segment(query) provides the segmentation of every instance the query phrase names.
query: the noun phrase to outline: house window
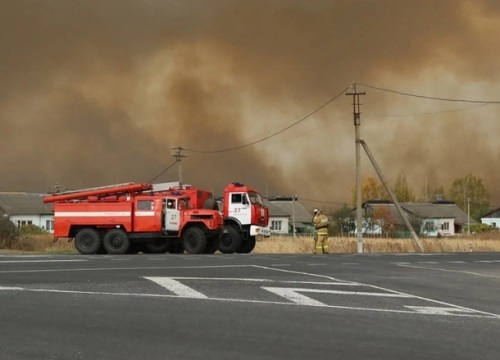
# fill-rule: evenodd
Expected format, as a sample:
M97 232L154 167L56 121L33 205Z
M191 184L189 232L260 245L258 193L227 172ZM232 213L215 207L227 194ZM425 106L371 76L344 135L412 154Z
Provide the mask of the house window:
M430 232L435 230L434 223L432 222L426 222L425 225L425 231L429 231Z
M445 222L441 224L441 230L449 230L449 222Z
M48 231L53 231L54 229L54 221L52 220L46 220L46 224L45 229Z
M497 227L495 222L493 222L492 221L491 226L496 227Z
M282 229L282 221L272 220L270 230L277 231L281 231Z
M30 220L18 220L17 223L18 228L29 225L32 225L32 221Z

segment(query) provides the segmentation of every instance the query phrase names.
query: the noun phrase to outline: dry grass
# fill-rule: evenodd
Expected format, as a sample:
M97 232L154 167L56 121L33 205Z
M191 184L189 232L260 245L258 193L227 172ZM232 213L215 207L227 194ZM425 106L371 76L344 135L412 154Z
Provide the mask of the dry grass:
M500 251L500 236L492 234L480 236L445 238L436 238L422 239L424 248L424 252L430 253L449 252L495 252ZM257 243L254 253L313 253L314 249L314 242L312 238L308 237L269 237L271 238L260 239ZM369 253L411 253L418 252L418 248L413 239L395 239L373 238L364 238L364 252ZM352 237L329 237L329 247L331 253L357 253L357 239Z
M450 252L500 252L500 234L483 234L466 237L422 239L424 251L429 253ZM50 235L34 235L17 240L10 249L0 249L0 253L77 253L72 242L62 239L55 243ZM314 247L314 240L309 237L281 237L259 238L253 253L265 254L270 253L274 254L281 253L286 254L313 253ZM411 239L364 238L364 253L409 253L418 252L415 242ZM352 237L329 237L330 253L357 253L357 239Z
M73 242L69 242L65 239L58 240L56 243L51 235L46 234L44 235L36 235L24 236L12 243L9 249L0 248L0 253L77 253L74 247Z

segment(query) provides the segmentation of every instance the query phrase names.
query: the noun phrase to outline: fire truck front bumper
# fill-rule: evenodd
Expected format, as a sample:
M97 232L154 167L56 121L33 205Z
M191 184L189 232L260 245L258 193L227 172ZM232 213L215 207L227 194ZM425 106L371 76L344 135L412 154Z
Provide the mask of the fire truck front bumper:
M270 237L271 235L270 229L269 228L260 226L252 225L250 228L250 236L256 236L258 235L266 237Z

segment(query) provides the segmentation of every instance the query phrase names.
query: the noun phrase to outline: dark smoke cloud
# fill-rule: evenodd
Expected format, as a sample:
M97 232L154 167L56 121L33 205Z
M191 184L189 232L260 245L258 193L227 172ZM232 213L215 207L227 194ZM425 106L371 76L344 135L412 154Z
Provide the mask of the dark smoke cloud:
M141 0L66 1L62 0L5 0L0 3L0 164L2 171L1 191L47 191L57 180L63 188L88 187L120 182L151 180L174 161L171 147L181 145L193 150L209 151L237 147L282 129L327 101L355 81L403 91L450 98L495 99L500 75L499 49L493 42L500 34L500 6L497 1L472 1L268 0L264 1L196 0L183 1ZM496 188L500 175L493 165L500 154L494 134L499 134L498 109L495 105L448 113L444 110L464 108L465 104L431 102L398 96L357 85L363 92L362 134L389 180L403 170L418 193L426 180L431 186L449 187L454 178L471 173L483 178L495 204L500 205L500 193ZM212 154L188 151L183 161L183 181L218 191L229 181L248 182L269 195L298 193L300 198L349 203L354 182L354 140L351 99L343 95L333 104L291 129L264 142L237 150ZM156 181L177 181L177 167L173 167ZM372 172L366 158L362 159L365 174ZM375 116L405 112L406 117Z

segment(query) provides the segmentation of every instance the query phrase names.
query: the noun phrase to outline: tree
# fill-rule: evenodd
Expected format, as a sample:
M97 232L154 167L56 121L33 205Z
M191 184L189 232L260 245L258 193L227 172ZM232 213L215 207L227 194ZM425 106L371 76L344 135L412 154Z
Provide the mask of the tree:
M430 199L429 199L431 202L436 201L441 198L441 199L445 199L446 197L445 191L443 186L441 185L431 190L430 195Z
M369 176L362 179L361 188L361 203L371 200L377 199L382 200L386 200L390 198L382 183L378 181L372 176ZM357 195L355 186L352 190L352 194L353 204L356 204Z
M343 236L347 235L350 231L354 231L355 227L354 222L354 216L352 210L352 208L344 204L341 208L335 211L332 211L330 216L333 221L330 224L329 228L329 232L334 235L339 236L337 235Z
M398 176L395 183L394 189L394 193L396 197L396 199L400 202L410 202L415 201L415 197L408 183L406 176L403 171L401 171Z
M464 177L455 179L449 192L452 200L466 213L469 204L470 208L470 216L474 219L479 220L481 216L488 211L490 204L489 195L482 183L482 179L475 176L470 173Z
M380 226L383 234L389 237L393 236L395 232L396 228L396 222L392 215L388 206L384 205L378 207L374 210L372 219L373 223Z

